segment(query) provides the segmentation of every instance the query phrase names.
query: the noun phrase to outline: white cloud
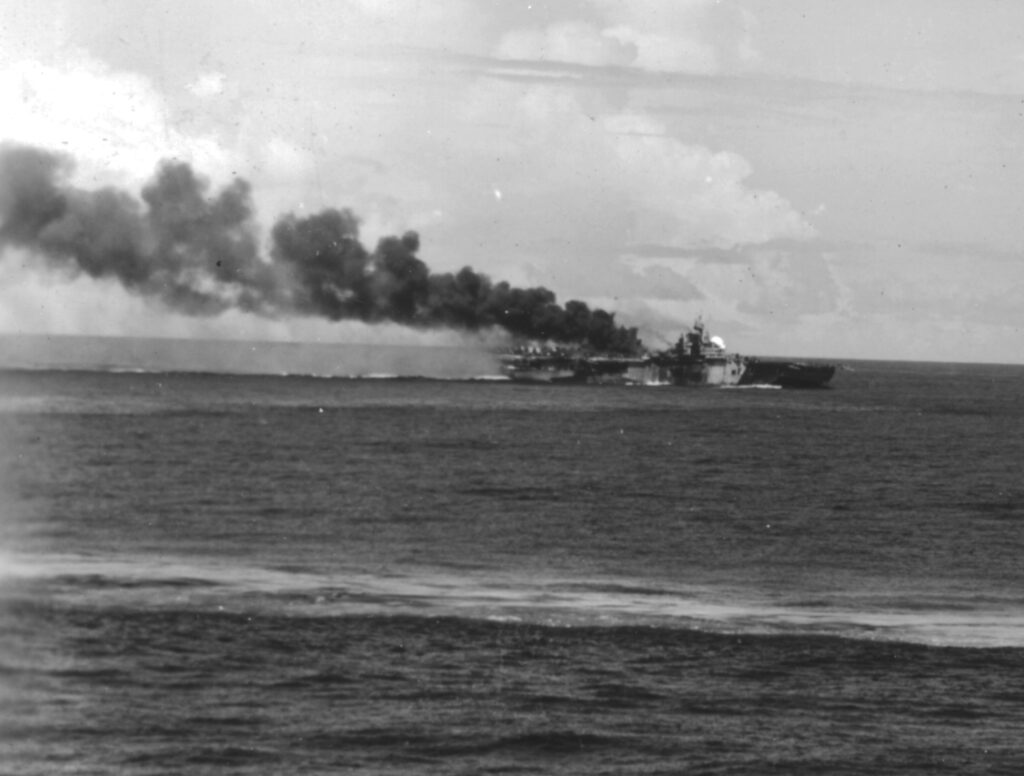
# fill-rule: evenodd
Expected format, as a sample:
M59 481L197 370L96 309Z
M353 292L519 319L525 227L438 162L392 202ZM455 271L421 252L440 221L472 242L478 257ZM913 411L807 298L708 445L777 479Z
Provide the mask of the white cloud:
M217 72L203 73L194 81L187 85L186 89L195 96L202 98L210 98L221 94L225 91L226 77L223 73Z
M633 67L649 71L709 74L720 72L725 64L736 62L749 63L758 60L753 35L757 20L749 11L723 6L710 0L675 0L671 2L595 2L591 9L598 17L590 21L560 21L541 28L514 29L503 36L496 52L499 58L563 63L599 67L606 66Z
M620 244L628 241L683 245L712 245L721 247L762 242L778 238L808 238L815 231L780 193L748 187L746 181L753 172L750 163L736 152L716 151L672 137L663 123L640 113L618 113L599 118L589 116L567 90L542 84L519 96L516 110L532 122L519 134L528 145L520 151L524 174L545 180L549 186L562 192L577 191L577 196L558 207L564 216L578 203L586 211L599 201L607 211L629 212L632 218L632 235L619 235ZM508 106L508 95L493 95Z
M638 243L669 246L673 255L686 248L753 246L779 239L805 240L816 232L780 192L750 184L754 166L743 156L730 150L717 150L673 136L665 124L641 112L608 112L608 106L564 84L481 83L454 122L494 126L496 116L514 117L479 139L459 145L467 166L502 192L501 202L476 190L448 188L454 198L444 209L452 216L424 238L434 256L438 240L446 245L443 253L457 256L449 264L484 262L478 269L555 289L560 299L581 298L592 303L614 291L613 309L624 311L621 320L638 325L648 324L671 331L690 322L698 310L731 310L740 302L755 305L761 300L749 275L738 299L728 297L736 285L736 268L726 268L720 278L705 267L698 275L680 260L642 267L628 260ZM775 294L790 298L804 291L789 291L789 274L803 271L797 265L778 262L767 269L778 275Z
M625 25L621 25L605 30L605 36L633 48L637 52L633 65L646 70L710 74L718 71L719 65L718 55L714 46L691 36L662 32L641 30Z
M649 117L628 114L610 117L603 123L618 162L620 180L629 186L632 199L644 223L637 226L644 241L680 245L708 244L723 247L749 243L759 243L778 238L809 238L815 231L784 198L774 191L748 188L744 181L753 173L749 162L738 154L727 151L714 152L703 146L684 143L668 135L664 126Z
M0 69L0 113L5 117L0 129L0 139L30 144L70 153L78 161L77 181L90 185L138 181L148 177L162 158L176 158L193 163L205 173L220 177L230 165L226 154L213 136L188 136L174 127L164 101L147 79L139 75L113 71L97 61L82 57L59 67L24 59Z

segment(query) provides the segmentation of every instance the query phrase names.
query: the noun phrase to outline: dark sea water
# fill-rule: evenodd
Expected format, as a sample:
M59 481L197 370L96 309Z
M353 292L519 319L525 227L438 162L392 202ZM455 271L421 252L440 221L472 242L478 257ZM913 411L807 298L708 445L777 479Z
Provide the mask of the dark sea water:
M0 772L14 774L678 774L1024 774L1024 367L857 362L824 391L519 386L503 383L13 370L0 373Z

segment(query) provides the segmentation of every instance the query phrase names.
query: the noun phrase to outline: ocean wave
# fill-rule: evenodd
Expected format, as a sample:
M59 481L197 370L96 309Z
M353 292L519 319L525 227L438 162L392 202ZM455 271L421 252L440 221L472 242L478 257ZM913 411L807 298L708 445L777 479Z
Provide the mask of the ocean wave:
M817 635L959 647L1024 647L1024 601L1018 596L869 595L766 600L742 591L706 586L656 585L640 580L603 579L590 580L439 573L435 570L376 571L361 569L315 572L167 558L62 556L6 556L0 560L0 592L10 596L26 595L79 606L150 608L192 608L209 611L312 617L339 617L355 615L403 615L458 618L559 627L645 626L752 635Z

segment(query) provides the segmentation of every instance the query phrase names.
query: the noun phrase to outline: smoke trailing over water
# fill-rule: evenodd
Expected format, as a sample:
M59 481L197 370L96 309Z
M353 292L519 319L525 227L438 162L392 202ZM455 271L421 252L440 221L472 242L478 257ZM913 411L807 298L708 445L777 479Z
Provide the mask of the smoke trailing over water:
M586 345L600 351L635 352L641 347L635 329L617 325L612 314L575 300L560 306L554 293L544 287L516 288L466 267L456 273L433 273L419 256L420 240L415 232L382 238L371 253L359 240L359 219L348 209L327 209L309 216L284 215L271 227L269 251L261 250L249 183L239 178L215 192L206 179L184 163L164 161L138 196L113 187L85 191L67 183L74 164L69 157L34 147L0 144L0 249L18 246L52 266L119 281L125 288L192 315L213 315L233 308L268 317L304 315L338 321L391 322L414 327L449 327L472 331L498 326L518 337Z

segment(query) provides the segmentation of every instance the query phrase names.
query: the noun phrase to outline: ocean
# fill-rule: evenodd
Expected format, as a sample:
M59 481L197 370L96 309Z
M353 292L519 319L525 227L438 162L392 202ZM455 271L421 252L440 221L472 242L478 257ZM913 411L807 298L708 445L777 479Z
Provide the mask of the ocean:
M145 371L19 368L0 373L0 774L1020 774L1024 767L1024 366L851 362L825 391L529 386L487 380L377 379Z

